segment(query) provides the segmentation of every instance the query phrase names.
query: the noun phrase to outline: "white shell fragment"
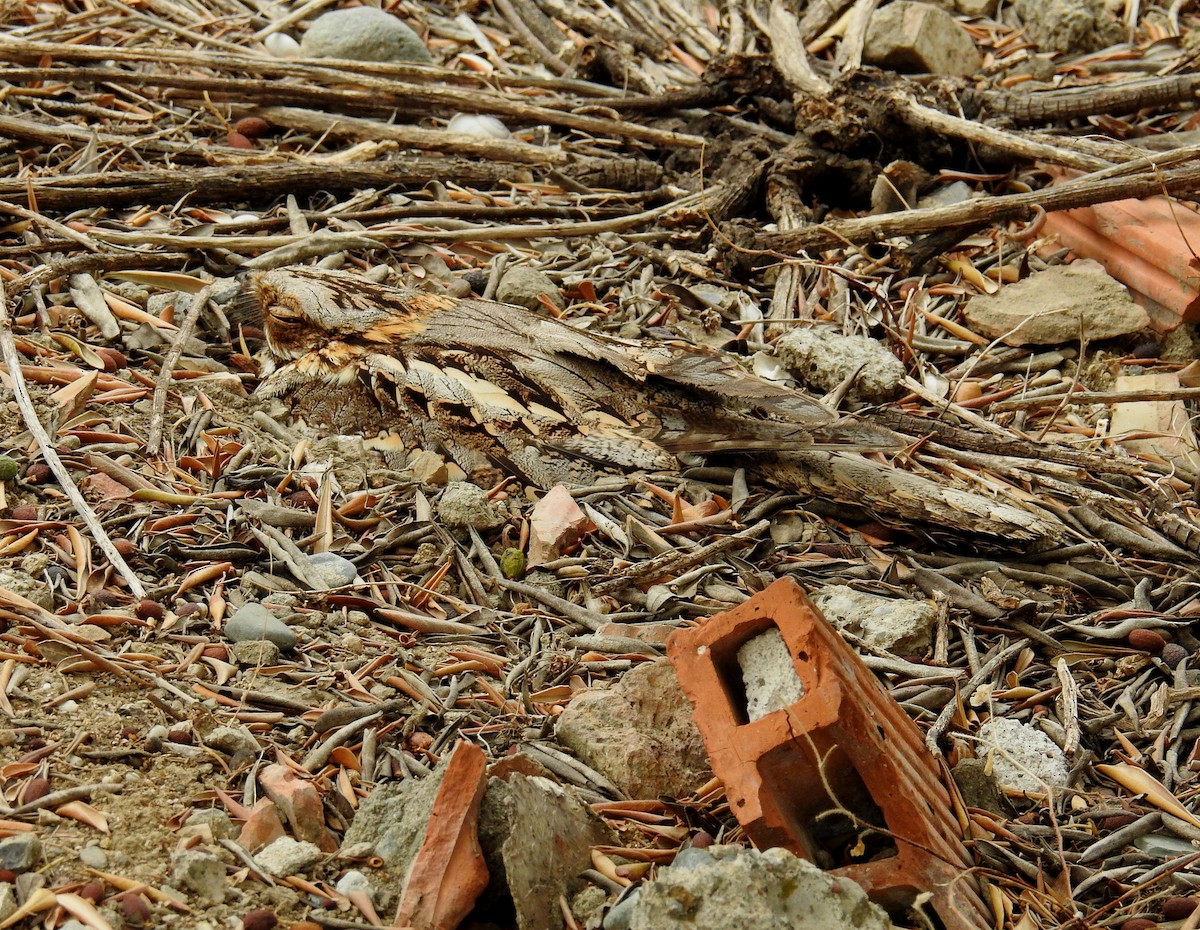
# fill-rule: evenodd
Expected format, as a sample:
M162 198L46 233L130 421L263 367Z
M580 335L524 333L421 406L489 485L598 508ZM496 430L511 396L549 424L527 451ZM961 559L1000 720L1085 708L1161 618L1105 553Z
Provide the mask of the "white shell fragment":
M483 138L506 139L510 137L510 133L506 126L494 116L483 114L468 114L460 113L452 117L446 127L446 131Z
M292 59L300 57L300 45L298 41L289 35L282 33L273 33L264 39L264 45L268 53L273 57L281 59Z

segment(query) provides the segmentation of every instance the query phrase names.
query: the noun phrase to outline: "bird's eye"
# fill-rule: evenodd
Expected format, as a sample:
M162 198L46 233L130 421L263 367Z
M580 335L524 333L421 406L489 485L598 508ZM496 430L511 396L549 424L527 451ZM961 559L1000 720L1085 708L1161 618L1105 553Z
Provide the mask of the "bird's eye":
M273 323L284 326L296 326L301 324L302 318L301 314L289 308L277 306L271 308L270 314L270 318Z

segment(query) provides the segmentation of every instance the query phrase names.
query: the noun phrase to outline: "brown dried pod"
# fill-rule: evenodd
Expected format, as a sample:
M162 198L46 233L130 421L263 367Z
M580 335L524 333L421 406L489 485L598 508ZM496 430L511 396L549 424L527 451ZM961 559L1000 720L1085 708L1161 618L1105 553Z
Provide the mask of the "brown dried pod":
M226 143L231 147L242 149L251 149L255 148L253 141L241 133L234 131L230 131L227 135Z
M258 908L247 913L242 919L243 930L271 930L278 925L278 919L275 913L269 908Z
M233 126L233 131L242 135L251 140L260 138L270 130L270 126L263 118L250 116L239 119Z
M110 347L102 347L94 349L96 353L104 363L104 370L111 373L125 368L129 365L126 357L119 351Z
M1155 654L1161 653L1166 643L1164 637L1156 631L1147 629L1135 629L1128 634L1128 644L1133 648Z

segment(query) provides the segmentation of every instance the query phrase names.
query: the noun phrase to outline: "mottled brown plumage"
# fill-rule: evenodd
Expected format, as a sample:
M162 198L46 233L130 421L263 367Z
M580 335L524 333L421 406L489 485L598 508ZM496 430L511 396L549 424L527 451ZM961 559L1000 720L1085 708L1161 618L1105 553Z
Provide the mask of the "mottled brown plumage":
M739 452L770 481L807 493L817 493L868 506L880 514L1020 539L1056 537L1062 527L1042 511L1021 509L872 462L854 453L863 446L900 449L902 438L852 418L841 417L804 393L751 375L730 355L675 343L629 341L592 333L517 307L481 300L452 298L382 285L349 273L307 268L287 268L253 274L249 284L262 310L267 347L273 363L260 390L289 398L299 410L338 432L370 432L382 426L399 431L408 445L437 449L469 472L493 466L540 486L591 481L596 471L629 472L677 468L676 453Z

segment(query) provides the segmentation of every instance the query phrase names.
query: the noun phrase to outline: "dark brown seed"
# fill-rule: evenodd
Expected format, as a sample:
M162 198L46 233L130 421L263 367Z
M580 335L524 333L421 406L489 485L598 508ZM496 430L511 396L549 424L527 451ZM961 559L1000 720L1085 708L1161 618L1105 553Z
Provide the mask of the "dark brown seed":
M1147 918L1134 918L1125 921L1121 925L1121 930L1152 930L1158 926L1156 922Z
M151 919L151 908L143 896L135 892L129 892L120 896L120 911L125 920L133 926L143 926Z
M0 882L11 883L15 882L17 876L14 871L7 869L0 868Z
M27 804L37 800L49 794L51 788L49 780L43 777L32 777L25 783L24 788L21 794L21 804Z
M227 136L227 144L231 147L242 149L251 149L255 148L253 141L241 133L234 131L230 131Z
M692 846L701 849L711 846L715 841L714 837L706 831L700 830L692 838Z
M165 609L158 603L148 598L139 601L135 609L135 613L140 619L147 620L161 620L165 614Z
M1176 643L1167 643L1162 650L1161 657L1164 663L1173 668L1177 666L1189 656L1189 651L1184 647Z
M37 507L30 505L20 505L13 508L10 516L13 521L36 521L38 517Z
M105 895L105 885L100 882L91 882L84 885L79 892L80 896L93 903L98 903Z
M1133 648L1155 654L1161 653L1167 641L1156 631L1145 629L1135 629L1128 634L1128 644Z
M248 912L242 919L243 930L272 930L278 923L278 918L270 908L260 908Z
M43 462L34 462L26 469L25 476L26 481L37 484L47 481L50 477L50 468Z
M202 654L204 657L224 661L228 661L228 650L224 645L218 644L214 644L203 649Z
M1126 826L1136 821L1140 815L1130 813L1113 815L1102 819L1099 823L1102 830L1109 831L1114 831Z
M233 131L242 135L249 139L258 139L267 133L270 129L269 124L261 118L257 117L246 117L237 121L233 127Z
M129 557L138 551L136 544L127 539L113 539L114 548L124 557Z
M1195 897L1173 896L1165 899L1162 904L1162 916L1168 920L1183 920L1194 912L1199 903Z

